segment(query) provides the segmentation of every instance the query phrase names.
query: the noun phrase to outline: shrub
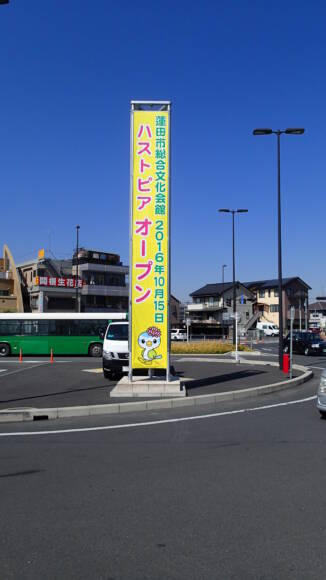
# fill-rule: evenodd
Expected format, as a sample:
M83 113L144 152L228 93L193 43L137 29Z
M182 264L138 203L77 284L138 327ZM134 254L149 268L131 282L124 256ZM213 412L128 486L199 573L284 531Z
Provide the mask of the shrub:
M171 350L172 354L222 354L236 350L233 344L220 341L197 341L195 342L171 342ZM250 351L250 349L242 345L238 345L238 351Z

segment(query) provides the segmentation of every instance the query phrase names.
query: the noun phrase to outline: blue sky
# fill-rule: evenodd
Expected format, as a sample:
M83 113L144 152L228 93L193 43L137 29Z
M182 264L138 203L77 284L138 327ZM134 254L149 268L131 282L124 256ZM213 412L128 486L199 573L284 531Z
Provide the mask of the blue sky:
M312 286L311 299L326 292L326 280L324 264L326 151L326 48L325 41L326 7L322 1L221 0L145 2L94 0L12 0L8 6L0 6L0 244L8 243L17 262L34 256L39 248L50 247L56 257L70 257L75 243L75 225L79 223L82 246L116 252L128 263L129 192L129 100L172 100L172 292L181 299L204 284L221 280L221 264L227 264L226 281L232 277L231 216L216 213L219 207L247 207L249 212L236 219L236 277L243 281L277 277L276 137L252 137L254 127L306 127L304 136L282 136L283 276L299 275Z

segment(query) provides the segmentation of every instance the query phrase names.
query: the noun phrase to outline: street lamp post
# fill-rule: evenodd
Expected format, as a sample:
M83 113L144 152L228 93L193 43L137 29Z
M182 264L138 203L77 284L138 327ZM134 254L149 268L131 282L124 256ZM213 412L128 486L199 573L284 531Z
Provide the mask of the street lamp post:
M76 227L76 289L75 287L76 292L75 303L76 301L75 308L76 312L80 312L79 295L78 278L79 280L79 255L78 257L79 251L79 231L80 227L78 224Z
M257 136L275 134L277 137L277 170L278 192L278 200L277 204L278 210L278 272L279 316L279 367L281 371L283 368L283 307L282 284L282 249L281 226L281 199L280 176L280 137L282 134L297 135L302 135L306 131L302 128L288 128L284 130L274 130L267 128L261 128L253 130L253 135Z
M249 209L236 209L238 210L226 209L222 209L217 210L222 213L232 213L232 243L233 265L233 344L236 345L236 296L235 275L235 246L234 223L234 215L237 213L247 213Z

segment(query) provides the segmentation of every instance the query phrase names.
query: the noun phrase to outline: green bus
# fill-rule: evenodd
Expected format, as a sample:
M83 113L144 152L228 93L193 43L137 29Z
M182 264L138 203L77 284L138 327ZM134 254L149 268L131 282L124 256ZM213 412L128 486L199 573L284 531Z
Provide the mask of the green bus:
M118 313L30 313L0 314L0 358L12 355L20 355L20 349L23 355L50 355L52 349L53 355L87 355L95 357L102 357L102 347L105 331L109 323L113 320L127 320L127 313Z

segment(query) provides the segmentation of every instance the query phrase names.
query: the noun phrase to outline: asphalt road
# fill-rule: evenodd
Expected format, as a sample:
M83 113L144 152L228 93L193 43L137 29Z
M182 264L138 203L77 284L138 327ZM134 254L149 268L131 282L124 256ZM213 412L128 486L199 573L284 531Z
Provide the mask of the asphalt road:
M103 376L101 365L101 359L92 359L88 357L78 358L57 358L54 364L50 364L47 358L25 357L23 363L19 363L17 358L0 359L0 409L10 408L33 407L42 408L110 403L114 403L122 399L109 398L109 392L116 383L106 380ZM173 357L173 365L177 374L182 378L205 379L204 384L194 384L187 382L187 389L190 396L203 395L264 385L281 381L287 378L279 369L272 366L255 366L242 363L236 365L222 357L222 362L216 362L215 357ZM129 398L122 401L127 402Z
M258 343L254 345L254 349L261 352L262 360L266 359L271 360L278 361L278 338L272 338L270 339L266 338L263 343ZM308 356L297 354L293 354L293 359L294 363L300 364L311 368L322 369L326 367L326 355L320 355Z
M0 426L0 460L1 534L0 579L157 580L175 579L266 580L317 580L325 578L326 559L325 552L326 526L324 514L326 473L325 466L326 421L320 419L311 398L315 393L319 372L313 381L294 390L267 396L256 401L207 407L195 417L185 408L167 412L124 416L121 428L121 417L65 420L60 422L5 425Z

